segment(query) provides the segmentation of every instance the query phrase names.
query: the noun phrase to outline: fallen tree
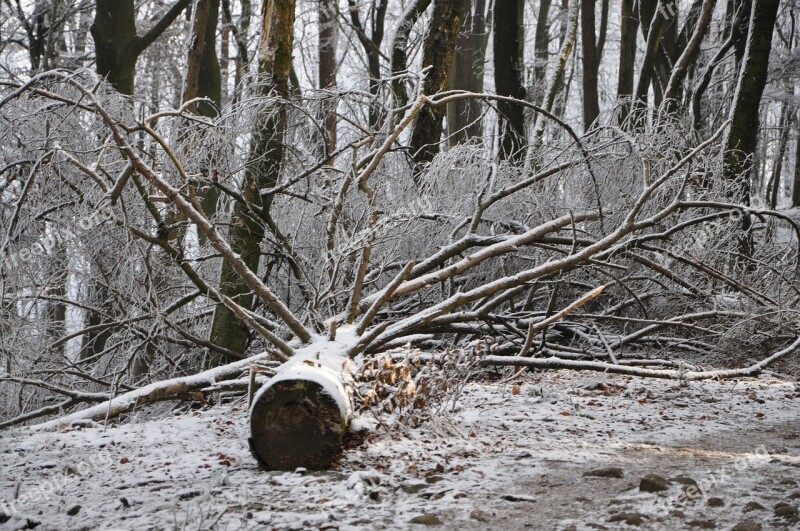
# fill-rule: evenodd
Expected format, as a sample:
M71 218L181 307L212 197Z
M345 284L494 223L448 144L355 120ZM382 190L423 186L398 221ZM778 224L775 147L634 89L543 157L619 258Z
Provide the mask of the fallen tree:
M261 466L268 470L292 470L301 467L313 470L328 469L338 455L354 409L352 385L356 367L343 353L346 349L346 342L321 340L297 352L292 358L277 369L275 375L254 396L250 409L250 436L248 440L252 453Z
M248 131L250 110L286 105L297 124L315 125L294 103L258 96L215 122L176 110L133 119L124 103L90 75L48 71L0 99L3 116L59 117L48 144L32 148L31 160L40 160L26 180L27 191L38 177L88 209L114 205L116 216L67 246L117 251L121 267L110 270L100 259L89 270L90 279L102 286L117 313L91 330L107 330L109 347L92 358L75 358L60 348L82 332L34 334L43 357L3 372L0 380L27 397L31 391L68 397L55 408L38 395L3 422L9 427L89 402L101 402L38 425L46 429L81 419L107 420L148 403L183 397L240 376L253 357L194 375L202 353L218 348L203 337L213 306L223 304L253 332L252 351L268 347L270 353L257 356L286 362L254 397L250 414L253 452L266 468L326 467L336 455L355 404L349 388L347 363L361 366L390 349L411 343L438 350L496 337L478 352L484 366L582 369L681 379L749 376L793 353L798 345L798 226L782 213L729 202L729 192L739 184L721 179L719 145L727 124L699 142L674 146L681 124L662 123L634 132L605 125L583 138L544 109L518 101L554 125L545 148L536 151L531 168L498 162L492 152L480 146L460 146L439 154L419 177L419 188L404 157L402 139L421 109L467 99L492 104L498 96L457 92L419 96L388 119L380 136L355 131L335 156L335 167L324 169L315 147L298 139L279 184L260 193L269 210L255 208L237 190L237 131ZM234 252L221 227L235 219L208 217L193 192L205 188L218 188L229 205L237 204L262 225L269 237L260 250L270 260L255 272ZM88 312L92 306L52 294L47 281L28 277L25 270L5 268L4 293L16 306L64 302ZM50 230L71 219L21 193L14 202L3 249L16 244L45 216ZM704 358L772 344L774 354L731 370L683 370ZM229 263L259 301L247 307L221 293L214 279L221 262ZM197 126L202 164L171 149L171 122ZM750 217L759 253L740 257L738 239L742 216ZM170 240L166 209L197 237L198 244ZM149 356L151 384L125 381L137 356ZM208 175L196 172L212 160L216 166ZM505 344L516 356L494 355Z

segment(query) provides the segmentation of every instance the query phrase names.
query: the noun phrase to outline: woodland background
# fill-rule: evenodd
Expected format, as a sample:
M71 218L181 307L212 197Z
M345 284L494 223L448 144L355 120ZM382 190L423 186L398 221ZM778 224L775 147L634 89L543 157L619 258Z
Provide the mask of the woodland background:
M407 343L435 352L462 346L481 363L583 368L673 378L719 376L710 368L751 374L797 347L799 295L796 210L800 205L799 5L793 0L263 0L2 0L0 15L0 427L71 411L153 383L227 365L265 351L278 362L303 345L352 323L357 338L346 354L370 358ZM148 395L147 401L182 396L209 384L200 382ZM410 396L408 382L400 389L384 389L365 402Z

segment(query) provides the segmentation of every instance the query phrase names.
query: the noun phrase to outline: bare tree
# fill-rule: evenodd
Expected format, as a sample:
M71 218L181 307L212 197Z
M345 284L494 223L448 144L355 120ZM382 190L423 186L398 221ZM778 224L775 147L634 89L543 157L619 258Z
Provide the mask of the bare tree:
M484 64L489 32L487 28L486 0L464 0L464 10L466 14L459 37L449 83L451 89L468 91L477 93L484 92ZM482 106L474 100L456 101L447 107L448 134L451 146L477 139L481 139L483 134L482 119Z
M250 271L257 272L261 255L260 247L265 235L265 225L272 225L270 212L272 197L261 192L277 186L284 159L284 139L287 119L285 107L280 103L289 98L289 79L291 68L295 13L295 0L271 0L264 3L262 10L262 35L258 53L258 93L265 98L277 98L274 105L261 111L254 122L252 139L240 199L235 202L232 224L228 235L233 251L239 255ZM212 343L232 352L244 352L248 341L248 328L238 315L225 305L219 305L215 313L209 339ZM226 261L223 265L219 283L223 295L247 310L252 309L253 297L251 289L232 264ZM219 365L224 360L215 352L208 361L210 366Z
M423 51L422 68L428 70L422 83L421 92L426 95L434 95L446 89L454 59L455 49L465 12L465 4L460 0L434 0L433 11L425 37ZM442 122L445 112L445 108L425 106L416 118L416 123L411 137L410 146L415 164L419 165L431 162L438 151L442 132Z
M189 4L191 0L176 0L157 22L141 35L138 34L135 11L134 0L97 0L94 23L91 28L95 46L97 72L107 80L120 94L133 95L137 60L144 50L155 41Z
M380 87L381 71L381 46L385 32L385 22L388 0L371 0L369 11L369 19L371 23L370 33L367 35L367 29L361 19L361 15L355 0L348 0L350 20L353 27L366 55L369 79L368 87L372 98L369 108L369 127L374 130L379 126L381 118L380 105L378 101L378 95Z
M598 76L600 61L596 32L595 0L583 0L581 10L582 65L583 69L582 77L583 93L583 120L584 130L588 131L599 115L600 111L598 88Z
M496 94L524 101L526 94L523 82L524 56L524 2L520 0L495 3L493 32L494 38L494 70ZM525 131L524 109L510 101L500 101L498 105L500 136L500 158L519 162L525 159L524 145L526 136Z

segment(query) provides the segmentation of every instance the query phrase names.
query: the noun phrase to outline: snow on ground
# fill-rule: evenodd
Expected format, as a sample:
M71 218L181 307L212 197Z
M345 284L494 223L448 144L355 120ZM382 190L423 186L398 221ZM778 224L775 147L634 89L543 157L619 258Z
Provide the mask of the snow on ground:
M644 529L800 529L796 513L800 500L800 382L773 374L739 381L680 383L608 375L556 371L524 375L508 383L468 384L454 414L440 416L434 425L401 434L373 433L345 453L335 470L327 472L261 472L247 450L246 404L240 401L152 420L109 426L86 425L56 432L33 432L23 429L0 434L0 500L13 503L1 508L13 513L0 529L105 529L405 529L436 525L448 529L632 529L637 525Z

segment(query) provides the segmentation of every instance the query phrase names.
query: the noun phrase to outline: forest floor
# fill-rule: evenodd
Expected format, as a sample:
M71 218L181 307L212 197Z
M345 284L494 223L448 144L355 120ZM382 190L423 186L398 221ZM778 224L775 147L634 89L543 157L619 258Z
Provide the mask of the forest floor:
M26 428L0 434L0 500L15 501L10 520L0 511L0 529L221 529L406 529L410 528L583 530L588 529L800 529L800 382L797 377L768 372L757 378L732 381L687 383L591 373L553 371L524 374L509 382L467 384L454 412L438 416L434 424L401 433L373 432L352 445L332 472L260 472L247 447L248 429L244 399L197 410L179 410L156 419L134 418L126 424L75 426L55 432L32 432Z

